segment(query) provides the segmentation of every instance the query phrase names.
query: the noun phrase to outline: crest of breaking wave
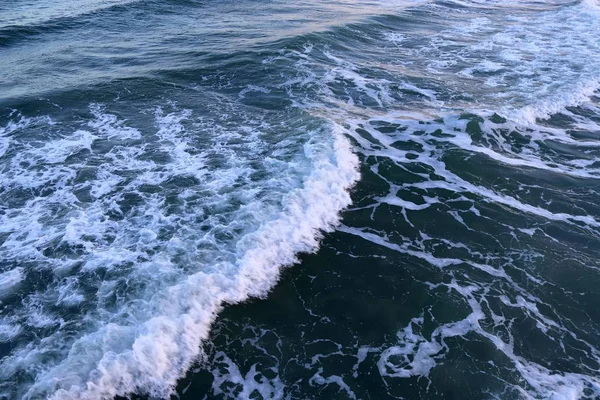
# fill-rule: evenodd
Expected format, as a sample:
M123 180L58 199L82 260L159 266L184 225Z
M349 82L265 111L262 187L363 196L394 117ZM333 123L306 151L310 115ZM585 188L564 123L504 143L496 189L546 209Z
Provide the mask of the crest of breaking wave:
M176 381L199 356L201 344L222 305L266 294L277 280L281 267L296 262L296 253L316 250L321 231L331 229L337 222L337 213L351 202L347 190L357 180L356 159L338 127L323 121L297 125L299 134L286 137L272 131L288 132L282 126L268 127L269 121L249 117L238 129L195 117L192 111L171 106L169 112L159 107L151 112L155 128L151 131L136 128L98 104L90 105L91 119L77 127L64 127L49 116L26 118L15 111L9 123L1 128L3 205L0 221L2 269L0 287L4 306L0 320L0 340L15 346L0 362L0 396L11 398L98 399L139 391L166 398ZM18 293L20 302L10 296Z

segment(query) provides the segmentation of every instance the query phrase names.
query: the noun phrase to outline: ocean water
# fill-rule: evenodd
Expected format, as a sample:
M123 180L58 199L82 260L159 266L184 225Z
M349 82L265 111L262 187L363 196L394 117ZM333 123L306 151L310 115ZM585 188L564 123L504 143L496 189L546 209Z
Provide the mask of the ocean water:
M17 0L0 2L0 399L600 399L600 4L595 0L413 0L338 0L293 2L285 0Z

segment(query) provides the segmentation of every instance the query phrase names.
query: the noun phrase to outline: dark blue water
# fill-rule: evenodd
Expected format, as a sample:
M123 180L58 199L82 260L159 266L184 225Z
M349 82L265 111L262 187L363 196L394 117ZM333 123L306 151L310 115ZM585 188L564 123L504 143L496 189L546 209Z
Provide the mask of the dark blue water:
M109 0L19 1L0 3L0 399L112 399L116 397L202 399L392 399L563 399L600 398L600 6L594 1L311 1L300 4L284 1Z

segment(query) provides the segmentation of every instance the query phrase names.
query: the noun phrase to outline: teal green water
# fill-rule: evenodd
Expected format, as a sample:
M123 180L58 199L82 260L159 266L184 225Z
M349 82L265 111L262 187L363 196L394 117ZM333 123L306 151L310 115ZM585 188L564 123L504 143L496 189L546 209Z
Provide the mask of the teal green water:
M115 398L244 399L600 399L600 139L600 6L594 0L515 2L475 1L312 1L296 4L284 1L90 0L63 2L17 0L0 6L0 399L111 399Z

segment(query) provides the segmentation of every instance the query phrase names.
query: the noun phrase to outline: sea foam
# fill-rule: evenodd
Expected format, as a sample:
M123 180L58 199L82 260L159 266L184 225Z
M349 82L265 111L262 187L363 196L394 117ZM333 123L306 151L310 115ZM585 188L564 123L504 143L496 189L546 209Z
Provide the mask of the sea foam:
M85 334L74 342L66 358L51 368L38 374L24 398L34 398L43 393L52 393L52 399L99 399L135 392L147 393L159 397L169 396L176 382L201 355L202 341L207 338L212 322L224 304L241 302L253 296L264 296L277 281L282 267L295 263L299 252L310 252L317 249L322 232L330 231L338 222L338 212L350 204L349 189L358 178L357 159L353 154L340 126L332 125L330 139L310 140L304 146L304 155L310 162L310 171L300 186L284 196L281 210L266 219L257 230L244 235L235 247L236 261L217 263L206 270L194 273L157 293L143 311L150 318L138 324L124 325L107 321L98 324L96 329ZM63 240L78 243L84 231L77 228L78 224L88 225L90 216L73 215ZM175 138L178 122L173 114L162 117L171 130L162 134L169 136L171 145L178 147ZM12 359L13 363L32 362L34 354L25 350L17 353ZM101 130L116 123L112 117L99 115L99 120L92 125ZM94 196L99 197L111 191L109 187L92 191ZM81 299L72 296L61 301L76 305ZM76 133L84 147L88 147L86 137ZM117 251L112 257L120 257ZM174 268L165 264L162 268Z

